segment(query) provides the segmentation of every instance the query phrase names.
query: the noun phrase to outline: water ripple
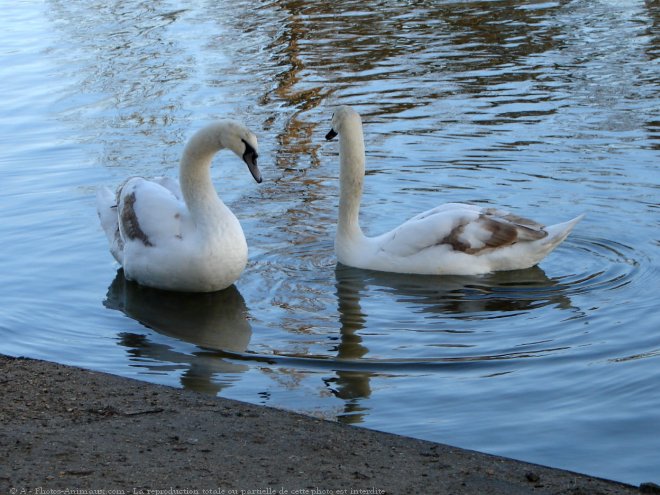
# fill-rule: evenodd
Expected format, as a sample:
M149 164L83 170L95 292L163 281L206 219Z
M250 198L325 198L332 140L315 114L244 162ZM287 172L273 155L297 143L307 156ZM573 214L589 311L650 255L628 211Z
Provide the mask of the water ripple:
M571 354L573 348L591 347L590 336L575 334L577 322L567 327L563 322L578 319L586 320L597 310L606 312L609 308L597 308L594 302L608 300L603 293L623 289L632 284L639 287L650 263L645 255L622 243L602 238L592 238L575 235L553 253L549 269L557 265L563 268L553 276L538 266L525 270L470 277L454 276L419 276L376 272L337 265L334 269L336 304L340 325L338 330L327 314L332 311L333 301L327 298L327 278L335 264L330 242L303 244L293 248L271 251L259 257L258 266L273 266L273 276L279 277L280 283L270 285L272 290L287 293L287 327L293 332L288 338L273 343L257 342L244 353L231 355L234 359L264 361L277 366L382 372L445 370L481 372L484 368L540 365L539 358ZM324 316L311 316L315 310L325 312ZM572 359L583 359L577 352ZM298 261L291 263L291 256L296 256Z
M607 239L595 238L593 239L574 235L568 245L582 253L573 260L575 272L569 275L563 276L558 279L565 287L568 294L579 294L596 291L615 290L632 283L643 274L640 273L641 266L649 266L648 259L643 258L643 253L637 252L631 247L621 243Z

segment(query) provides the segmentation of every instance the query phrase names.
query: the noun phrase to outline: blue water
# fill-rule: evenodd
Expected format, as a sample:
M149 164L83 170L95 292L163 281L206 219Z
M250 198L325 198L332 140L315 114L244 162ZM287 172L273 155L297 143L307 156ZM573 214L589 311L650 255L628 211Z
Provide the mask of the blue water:
M362 426L456 445L631 483L660 480L660 313L658 309L660 231L658 6L651 2L572 1L528 4L506 1L478 2L324 2L299 2L119 3L19 2L4 6L0 24L0 150L1 218L0 352L49 360L287 409ZM235 287L220 293L194 297L141 289L126 283L109 253L95 211L94 191L98 185L115 186L128 175L176 175L181 148L191 132L212 119L228 116L243 120L259 136L263 184L256 184L240 163L228 156L219 157L212 172L220 195L241 220L250 246L249 266ZM440 202L463 201L503 207L550 224L588 213L569 239L535 269L477 277L421 277L380 274L336 265L333 250L338 191L338 147L324 140L335 105L352 104L364 115L368 170L361 216L362 228L373 236Z

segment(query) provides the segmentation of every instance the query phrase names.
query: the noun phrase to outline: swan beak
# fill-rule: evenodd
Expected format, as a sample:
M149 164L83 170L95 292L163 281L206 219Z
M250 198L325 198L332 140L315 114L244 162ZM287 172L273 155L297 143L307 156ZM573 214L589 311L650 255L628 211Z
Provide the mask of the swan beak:
M263 179L260 171L257 165L257 156L251 157L244 157L244 160L247 165L250 172L257 183L261 183Z
M246 143L246 149L242 157L244 161L247 165L250 172L257 183L262 183L262 178L261 173L258 167L257 162L258 155L256 151Z
M325 138L327 141L331 140L339 134L333 129L332 129L326 134Z

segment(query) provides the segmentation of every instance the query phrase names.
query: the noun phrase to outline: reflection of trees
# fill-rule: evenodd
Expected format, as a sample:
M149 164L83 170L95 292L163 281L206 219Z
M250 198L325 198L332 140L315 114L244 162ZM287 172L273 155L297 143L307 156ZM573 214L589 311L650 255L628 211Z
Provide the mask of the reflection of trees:
M191 354L180 352L168 345L152 341L145 335L125 332L121 334L121 344L127 347L134 360L145 360L142 365L156 372L184 366L186 370L180 379L184 387L207 393L217 394L225 384L213 377L217 373L236 373L246 371L247 366L224 360L222 351L241 353L245 351L249 343L252 332L247 316L247 309L241 295L234 286L219 292L198 294L163 291L146 287L127 281L120 269L108 290L104 306L118 311L163 335L198 346L200 350Z
M162 133L160 140L168 145L180 141L186 125L173 136L165 132L185 111L184 120L189 120L191 96L199 103L219 105L216 88L256 114L263 114L266 127L275 129L278 145L275 159L279 168L295 178L319 164L317 122L328 122L327 108L319 111L318 106L340 91L343 102L378 107L364 110L366 114L400 113L433 104L456 93L479 94L489 85L536 78L536 69L517 60L557 48L562 40L556 23L546 22L559 7L524 9L514 2L443 4L429 0L403 4L393 1L364 2L348 0L338 2L285 0L259 6L243 3L210 2L203 7L204 15L194 9L175 10L166 2L87 2L83 4L49 0L49 14L60 31L64 33L71 53L65 54L77 74L80 106L71 106L71 118L82 117L80 109L95 110L115 128L129 127L145 133ZM108 151L107 164L118 161L125 156L121 149ZM207 34L197 36L195 47L183 34L192 28ZM256 107L245 88L261 93ZM175 164L177 156L169 157L167 161ZM217 24L208 33L208 23ZM249 17L239 14L251 10Z
M527 71L521 69L517 59L546 51L559 43L559 29L546 21L555 9L520 9L515 2L498 2L494 4L443 4L431 1L416 1L414 6L389 1L369 2L352 1L326 2L320 0L303 2L282 0L276 5L287 14L288 23L273 45L286 45L284 51L289 61L289 71L281 75L276 97L297 105L300 110L309 110L321 96L343 90L343 101L378 105L377 113L396 113L427 104L454 92L481 93L486 85L506 81L515 81L534 77ZM515 65L517 70L492 72L495 67L511 67ZM448 84L455 74L461 78ZM308 87L310 79L315 82L315 88Z
M649 61L658 61L660 58L660 6L655 0L646 0L645 4L651 24L649 28L650 40L646 47L647 56ZM651 147L655 150L660 150L660 119L657 112L654 112L654 116L649 116L646 125L649 134L651 138L650 141ZM649 62L650 66L654 62Z
M300 117L301 113L308 111L319 105L327 95L327 91L320 86L307 83L305 75L305 63L300 56L302 50L298 41L306 37L305 23L297 13L297 8L285 2L282 8L288 12L284 27L276 38L268 45L267 50L277 58L279 64L287 68L276 73L274 89L265 93L260 102L267 105L273 102L283 102L285 107L294 109L293 114L289 116L277 137L278 145L276 160L277 165L284 170L296 168L300 155L308 157L313 167L319 165L318 146L313 138L313 134L316 127L314 123L304 121Z

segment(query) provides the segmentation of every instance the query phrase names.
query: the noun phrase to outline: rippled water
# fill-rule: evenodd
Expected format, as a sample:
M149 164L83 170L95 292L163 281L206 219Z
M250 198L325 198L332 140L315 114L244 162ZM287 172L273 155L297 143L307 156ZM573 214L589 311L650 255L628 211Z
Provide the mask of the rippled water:
M87 3L51 1L6 5L0 23L0 76L4 99L0 112L0 171L2 224L0 352L36 357L298 411L367 427L443 442L629 482L660 481L660 315L658 310L660 223L658 52L660 10L656 3L637 1L482 2L304 1L178 3L174 1ZM221 115L242 118L258 135L264 184L258 185L230 156L212 170L219 192L242 221L250 246L249 267L234 288L216 294L189 296L142 289L126 282L110 256L94 210L96 185L115 185L128 175L176 175L178 156L190 131ZM440 202L463 201L504 207L551 224L587 213L570 238L539 266L528 270L477 277L420 277L375 273L337 265L332 252L338 193L338 145L324 141L333 107L339 104L352 104L364 115L368 170L361 220L366 233L377 234Z

